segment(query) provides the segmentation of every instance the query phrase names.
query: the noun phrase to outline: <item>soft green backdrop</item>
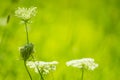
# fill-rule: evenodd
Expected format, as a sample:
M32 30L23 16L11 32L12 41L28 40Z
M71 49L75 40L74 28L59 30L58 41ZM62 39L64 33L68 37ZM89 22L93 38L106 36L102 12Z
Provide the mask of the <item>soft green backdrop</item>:
M20 23L20 20L14 16L14 12L17 8L18 6L23 7L29 7L34 6L38 7L38 11L36 16L32 19L32 24L29 24L29 36L30 42L34 43L36 52L35 53L36 60L48 61L52 61L54 60L59 61L59 65L57 65L57 69L54 73L54 80L80 80L81 75L81 71L78 69L73 68L69 67L66 67L65 62L69 60L90 57L95 59L95 62L99 64L99 67L93 71L85 71L84 80L120 80L120 24L120 0L0 0L0 80L29 80L29 77L23 65L23 61L21 60L20 59L19 52L18 48L26 43L26 37L25 32L24 25ZM30 69L34 80L39 80L39 75L35 73L34 72L34 71ZM6 24L6 20L8 15L10 15L10 20L8 24ZM49 75L47 80L52 80L51 75Z

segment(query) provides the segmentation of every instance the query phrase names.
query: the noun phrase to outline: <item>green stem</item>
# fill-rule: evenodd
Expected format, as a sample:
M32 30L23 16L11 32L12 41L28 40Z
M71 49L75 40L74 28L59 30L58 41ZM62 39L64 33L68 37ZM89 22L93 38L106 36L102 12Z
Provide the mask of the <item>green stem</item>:
M52 80L54 80L54 76L52 71L51 76L52 74Z
M81 80L83 80L84 72L84 68L82 68L82 71Z
M41 78L41 80L44 80L43 76L39 69L37 65L36 66L38 71Z
M30 78L30 80L32 80L32 77L26 65L26 61L24 61L24 65L27 72Z
M27 44L29 44L29 40L28 33L27 22L25 22L25 28L27 41Z
M44 78L38 67L39 66L35 64L36 67L38 71L41 78L41 80L44 80ZM33 55L31 55L33 59L34 63L35 61Z

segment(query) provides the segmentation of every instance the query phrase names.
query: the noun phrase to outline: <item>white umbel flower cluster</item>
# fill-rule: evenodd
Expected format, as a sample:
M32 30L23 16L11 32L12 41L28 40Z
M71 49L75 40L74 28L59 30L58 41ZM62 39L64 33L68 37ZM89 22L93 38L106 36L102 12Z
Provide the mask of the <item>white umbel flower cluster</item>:
M68 66L70 66L82 69L83 68L89 70L94 70L97 66L98 68L98 64L94 63L94 59L90 58L84 58L82 59L77 60L73 60L66 62L67 67Z
M22 8L18 7L18 8L15 12L15 16L16 16L24 21L29 21L27 20L31 19L31 17L35 16L37 11L36 12L37 7L23 8L25 7Z
M32 62L34 61L29 61L27 62L27 66L29 66L29 67L34 69L37 74L38 72L38 70L36 66L38 66L39 69L42 74L47 74L51 71L55 71L56 69L56 65L59 63L57 61L47 62L42 61L38 61Z

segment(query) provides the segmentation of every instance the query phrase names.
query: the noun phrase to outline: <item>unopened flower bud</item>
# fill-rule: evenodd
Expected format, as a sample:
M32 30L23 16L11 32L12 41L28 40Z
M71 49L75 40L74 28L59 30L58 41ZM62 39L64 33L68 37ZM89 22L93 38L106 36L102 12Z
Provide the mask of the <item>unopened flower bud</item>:
M33 52L34 54L34 47L32 43L28 44L24 45L26 46L20 47L19 51L20 49L20 54L24 61L25 60L26 61L30 56L30 54L31 56Z

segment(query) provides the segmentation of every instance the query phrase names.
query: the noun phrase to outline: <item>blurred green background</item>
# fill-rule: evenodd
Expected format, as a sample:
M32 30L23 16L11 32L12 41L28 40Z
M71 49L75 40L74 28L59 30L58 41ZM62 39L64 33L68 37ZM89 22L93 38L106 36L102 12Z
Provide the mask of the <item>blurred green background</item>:
M53 60L59 61L59 65L57 65L57 69L54 73L54 80L80 80L81 75L81 71L78 69L70 67L66 67L65 62L74 59L78 59L83 58L90 57L95 59L95 62L99 64L99 67L93 71L85 71L84 80L120 80L120 76L119 78L120 72L120 39L120 0L0 0L0 80L29 80L29 77L24 67L23 62L20 58L19 52L18 48L22 46L26 43L26 37L24 25L20 23L20 19L19 19L14 16L14 12L17 8L18 7L29 7L34 6L38 7L38 11L36 16L32 19L32 24L29 24L29 36L30 42L31 42L35 45L35 49L36 51L34 54L36 60L49 61L55 61ZM34 79L32 80L39 80L39 75L35 73L31 68L30 70L32 75ZM10 14L10 19L8 25L6 22L8 14L9 16ZM49 75L47 80L52 80L51 75Z

